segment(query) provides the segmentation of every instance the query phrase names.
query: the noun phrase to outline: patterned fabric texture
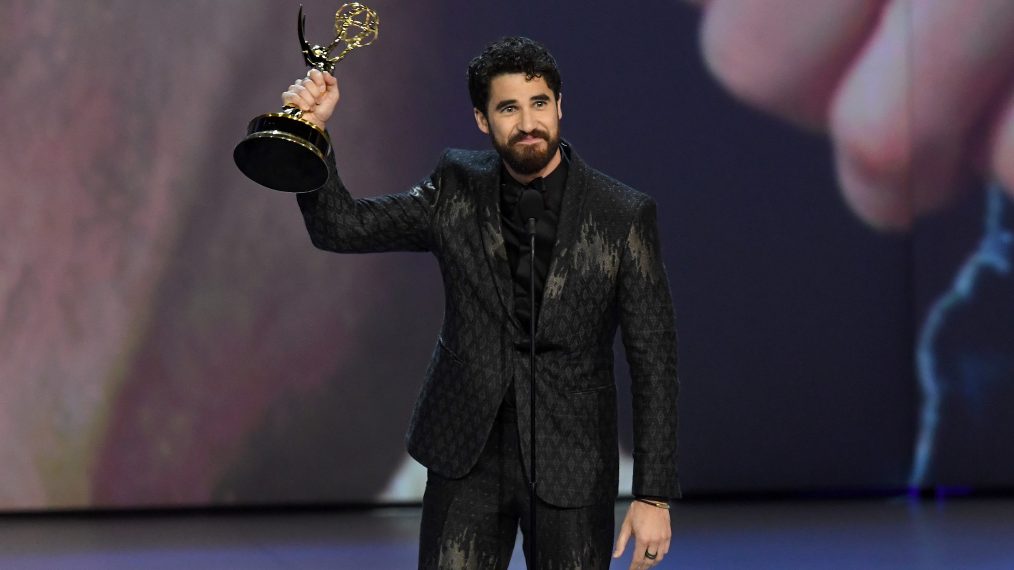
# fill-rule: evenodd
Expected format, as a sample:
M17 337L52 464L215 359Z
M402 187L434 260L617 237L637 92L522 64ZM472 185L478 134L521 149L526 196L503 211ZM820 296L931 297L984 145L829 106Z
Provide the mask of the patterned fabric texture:
M634 494L677 498L677 374L676 333L669 285L661 258L654 201L589 167L564 143L571 164L536 336L536 455L539 498L559 507L578 507L616 497L618 481L617 417L612 345L619 326L631 369L634 428ZM314 246L334 252L431 251L439 263L446 295L444 320L410 423L407 439L409 453L424 466L446 478L462 478L476 464L508 387L515 389L521 441L529 441L531 427L527 332L515 317L511 276L499 219L499 156L493 151L447 150L432 174L407 192L368 199L352 199L333 166L328 182L321 189L296 197ZM531 461L527 444L521 451L526 466Z
M520 450L523 445L518 438L516 409L503 405L487 443L476 465L464 478L448 479L430 471L424 496L418 567L425 570L500 570L508 568L519 526L524 537L523 552L527 567L536 570L606 570L610 567L614 526L614 501L608 500L584 507L563 508L536 501L537 563L533 563L531 550L530 501L528 478L521 461Z

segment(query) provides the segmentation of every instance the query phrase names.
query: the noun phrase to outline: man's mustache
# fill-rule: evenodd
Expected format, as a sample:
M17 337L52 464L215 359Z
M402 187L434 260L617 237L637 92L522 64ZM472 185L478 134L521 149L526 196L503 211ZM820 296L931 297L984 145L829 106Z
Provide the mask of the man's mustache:
M529 136L543 139L548 143L550 139L548 133L542 130L536 129L528 132L519 132L511 137L508 142L508 144L512 145L519 142Z

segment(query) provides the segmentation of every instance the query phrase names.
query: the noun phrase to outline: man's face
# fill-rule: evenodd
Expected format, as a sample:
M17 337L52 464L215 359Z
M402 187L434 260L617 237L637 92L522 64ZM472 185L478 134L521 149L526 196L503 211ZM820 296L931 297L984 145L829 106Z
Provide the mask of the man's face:
M498 75L491 81L489 102L484 113L478 109L474 110L476 121L480 130L490 136L493 145L509 168L519 175L533 175L539 173L555 156L559 147L559 124L562 114L560 102L541 76L528 80L523 72Z

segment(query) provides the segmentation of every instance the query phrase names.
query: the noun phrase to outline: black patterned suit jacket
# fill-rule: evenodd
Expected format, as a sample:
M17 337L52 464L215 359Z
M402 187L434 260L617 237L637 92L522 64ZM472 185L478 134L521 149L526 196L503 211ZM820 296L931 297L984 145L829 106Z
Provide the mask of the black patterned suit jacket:
M677 373L676 336L670 290L660 254L654 201L589 167L564 143L571 162L537 330L536 453L540 499L567 508L616 498L618 479L617 409L612 346L619 325L632 377L634 436L634 494L677 498ZM368 199L352 199L333 167L328 182L316 191L297 196L313 245L333 252L432 251L440 265L446 298L443 324L413 412L407 436L408 451L419 463L448 478L464 476L477 461L507 388L515 389L521 442L529 442L531 422L527 331L515 317L512 278L501 230L499 204L500 159L494 151L446 150L432 174L407 192ZM529 446L521 447L527 473Z

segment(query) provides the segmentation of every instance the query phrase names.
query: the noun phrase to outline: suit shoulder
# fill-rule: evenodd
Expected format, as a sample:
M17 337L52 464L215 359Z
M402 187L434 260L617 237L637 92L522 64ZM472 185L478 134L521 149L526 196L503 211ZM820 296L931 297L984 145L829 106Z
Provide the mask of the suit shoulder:
M441 169L448 169L466 175L473 175L483 172L487 172L498 164L498 157L495 151L491 150L475 150L447 148L439 161Z
M647 194L637 190L614 178L593 168L587 167L587 178L589 182L589 187L599 194L599 198L617 209L633 213L649 205L654 204L654 200Z

